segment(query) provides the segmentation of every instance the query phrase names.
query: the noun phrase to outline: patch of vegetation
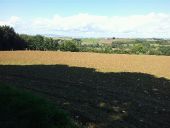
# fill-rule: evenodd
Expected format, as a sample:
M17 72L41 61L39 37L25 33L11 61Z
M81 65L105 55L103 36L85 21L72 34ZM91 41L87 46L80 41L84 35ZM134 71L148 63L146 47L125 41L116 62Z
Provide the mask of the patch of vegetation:
M45 37L41 35L33 35L35 36L27 35L23 34L19 35L15 33L14 29L8 26L3 26L1 27L0 28L0 50L21 50L25 49L30 50L38 50L45 51L49 50L54 51L60 50L61 51L82 52L93 52L102 53L123 54L134 54L155 55L165 55L169 56L170 54L170 40L158 39L152 38L154 39L122 39L110 38L106 39L102 38L84 38L80 39L64 38L55 38Z
M59 109L53 104L39 97L35 96L28 92L21 90L15 88L10 86L5 86L1 84L0 87L0 127L3 128L76 128L76 127L69 117L64 111Z
M19 34L15 33L14 29L12 27L6 26L0 26L0 50L24 50L26 47L26 42L22 39L20 38Z
M20 35L20 37L25 41L27 45L26 49L29 50L40 50L44 51L49 50L58 50L58 47L59 43L58 43L60 40L55 39L47 37L46 37L39 35L32 36L24 34Z
M79 50L76 43L73 41L63 41L65 42L61 43L59 47L61 51L68 51L75 52L79 51Z
M160 54L163 55L170 55L170 46L163 46L159 47Z

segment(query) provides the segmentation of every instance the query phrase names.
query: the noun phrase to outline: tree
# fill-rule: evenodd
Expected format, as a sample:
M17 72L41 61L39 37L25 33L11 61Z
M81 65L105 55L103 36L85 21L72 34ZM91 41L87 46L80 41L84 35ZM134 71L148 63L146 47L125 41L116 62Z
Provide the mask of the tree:
M76 45L80 47L82 43L82 40L78 38L76 38L72 40Z
M71 41L65 41L61 44L60 45L60 50L63 51L68 51L75 52L79 51L79 50L76 45L75 42Z
M159 52L160 51L162 55L170 55L170 46L162 46L159 48Z
M150 44L148 43L143 42L143 43L136 44L132 47L131 52L137 54L149 54L150 46Z
M0 50L21 50L26 48L26 46L27 46L25 41L21 39L17 33L16 33L12 27L8 26L0 26Z
M36 49L37 50L44 50L44 37L40 35L36 35L35 37L34 35L33 42L35 43Z
M27 48L31 50L43 50L41 51L50 50L57 50L58 48L58 41L60 40L54 40L53 38L45 37L40 35L32 36L23 34L19 36L23 39L23 40L27 42L28 46Z

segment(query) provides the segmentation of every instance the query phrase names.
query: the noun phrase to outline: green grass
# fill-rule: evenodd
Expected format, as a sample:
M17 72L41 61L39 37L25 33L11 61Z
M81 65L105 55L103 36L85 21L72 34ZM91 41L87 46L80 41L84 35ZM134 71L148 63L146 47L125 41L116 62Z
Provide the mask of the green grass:
M54 105L47 101L42 98L35 96L28 92L8 86L5 86L1 84L0 87L0 128L73 128L75 127L73 123L70 119L68 115L66 113L59 109Z

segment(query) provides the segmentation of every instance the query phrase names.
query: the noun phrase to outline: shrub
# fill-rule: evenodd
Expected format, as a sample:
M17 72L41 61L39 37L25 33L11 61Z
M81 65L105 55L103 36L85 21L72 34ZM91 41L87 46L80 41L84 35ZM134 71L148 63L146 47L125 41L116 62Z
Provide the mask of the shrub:
M141 44L135 44L131 49L131 53L140 54L148 54L149 53L150 45L151 44L145 43Z
M153 48L149 50L149 55L161 55L161 51L159 51L159 50L155 48L154 50Z
M170 46L162 46L159 48L159 52L160 51L162 55L170 55Z
M65 51L78 52L79 50L76 44L74 43L76 42L70 41L64 41L64 42L60 44L60 49L61 51Z

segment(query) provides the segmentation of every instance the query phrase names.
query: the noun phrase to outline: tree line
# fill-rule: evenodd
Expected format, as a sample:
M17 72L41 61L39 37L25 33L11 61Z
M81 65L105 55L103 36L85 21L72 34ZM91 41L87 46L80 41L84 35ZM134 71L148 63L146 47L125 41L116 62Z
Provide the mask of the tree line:
M0 26L0 50L38 50L45 51L49 50L54 51L61 50L59 51L63 51L80 52L78 51L85 52L94 52L103 53L124 54L138 54L159 55L170 55L170 45L168 42L164 41L153 42L149 42L142 40L137 40L134 42L129 43L125 42L114 42L110 45L98 43L90 44L83 44L81 39L72 39L68 40L64 39L58 39L47 37L40 35L35 35L17 34L12 27L8 26Z
M43 51L50 50L56 51L57 50L66 51L70 51L75 52L79 51L78 45L79 46L80 44L80 40L72 39L74 40L67 40L55 39L48 37L47 37L40 35L32 35L20 34L20 35L16 33L12 27L8 26L0 26L0 50L39 50Z

